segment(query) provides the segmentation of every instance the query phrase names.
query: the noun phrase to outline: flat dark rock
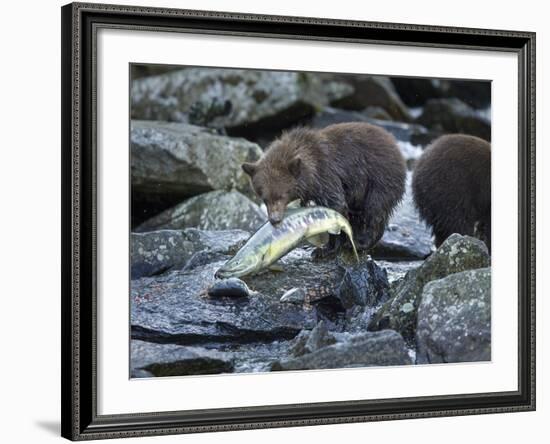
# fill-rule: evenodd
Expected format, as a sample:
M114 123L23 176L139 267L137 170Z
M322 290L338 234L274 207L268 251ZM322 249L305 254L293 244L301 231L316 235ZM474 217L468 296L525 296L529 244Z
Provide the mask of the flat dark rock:
M357 367L400 365L408 365L413 364L403 339L397 332L389 330L378 332L368 332L352 336L345 340L318 349L314 351L295 358L277 362L272 365L272 370L276 371L283 370L322 369Z
M131 287L131 321L133 338L162 343L190 344L221 343L243 343L291 339L304 329L310 330L321 320L326 320L331 330L343 329L345 308L340 299L340 284L348 272L347 291L349 305L356 299L360 305L367 303L370 291L383 293L388 285L385 273L374 273L372 269L376 264L363 264L369 277L359 273L356 265L350 276L347 268L336 261L312 262L308 250L297 249L281 260L284 272L266 271L256 275L242 278L252 293L246 298L211 297L207 293L215 283L214 273L223 265L222 261L199 266L189 271L175 271L159 276L134 280ZM305 290L304 304L281 303L280 298L288 290L299 286ZM359 276L357 285L349 285L355 276Z
M195 269L189 272L174 272L154 278L144 278L132 282L131 295L131 313L132 337L136 339L144 339L157 342L167 342L183 344L196 344L212 342L243 342L266 341L278 339L292 339L302 328L312 328L315 323L315 315L313 311L306 311L296 305L279 303L278 297L273 297L263 293L245 299L219 300L207 296L207 290L215 282L214 273L224 262L216 262ZM255 288L263 288L259 284Z
M131 340L131 376L137 378L141 377L198 375L224 373L233 372L233 365L228 354L223 353L198 347L188 347L169 344L158 344L136 340Z

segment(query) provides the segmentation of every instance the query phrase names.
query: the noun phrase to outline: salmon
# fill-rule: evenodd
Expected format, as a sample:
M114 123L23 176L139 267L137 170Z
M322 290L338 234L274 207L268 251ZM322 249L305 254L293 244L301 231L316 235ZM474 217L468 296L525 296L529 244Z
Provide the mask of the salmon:
M215 276L219 278L241 277L247 275L254 274L268 267L297 247L302 241L307 241L317 246L325 244L328 240L329 234L338 235L343 232L347 235L351 242L356 259L359 260L353 237L352 229L348 220L338 212L329 208L318 206L287 210L281 223L275 226L267 222L253 235L237 253L216 272Z

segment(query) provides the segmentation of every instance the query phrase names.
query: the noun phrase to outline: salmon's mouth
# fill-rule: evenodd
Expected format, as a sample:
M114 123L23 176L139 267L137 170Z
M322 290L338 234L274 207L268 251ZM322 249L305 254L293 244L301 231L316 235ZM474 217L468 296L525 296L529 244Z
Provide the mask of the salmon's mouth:
M222 267L215 272L214 277L218 279L224 279L232 277L236 277L233 271L225 269Z
M220 279L225 279L234 277L237 278L244 276L251 273L256 269L256 263L243 264L239 264L231 265L230 261L215 272L214 277Z

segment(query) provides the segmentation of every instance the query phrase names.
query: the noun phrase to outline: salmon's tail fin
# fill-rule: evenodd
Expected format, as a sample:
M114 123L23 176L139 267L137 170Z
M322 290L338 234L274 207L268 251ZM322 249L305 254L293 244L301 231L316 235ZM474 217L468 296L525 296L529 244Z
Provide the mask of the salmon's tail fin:
M343 227L343 231L345 232L349 239L351 243L356 261L357 261L358 264L360 261L359 257L354 241L353 236L353 232L350 224L348 223Z

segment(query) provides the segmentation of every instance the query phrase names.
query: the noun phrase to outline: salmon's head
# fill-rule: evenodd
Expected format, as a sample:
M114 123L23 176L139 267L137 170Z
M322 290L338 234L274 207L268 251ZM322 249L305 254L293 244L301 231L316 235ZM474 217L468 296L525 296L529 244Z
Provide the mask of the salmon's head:
M227 262L219 269L215 272L215 277L223 279L233 277L241 277L252 273L256 271L260 268L260 258L253 253L244 255L238 254Z

